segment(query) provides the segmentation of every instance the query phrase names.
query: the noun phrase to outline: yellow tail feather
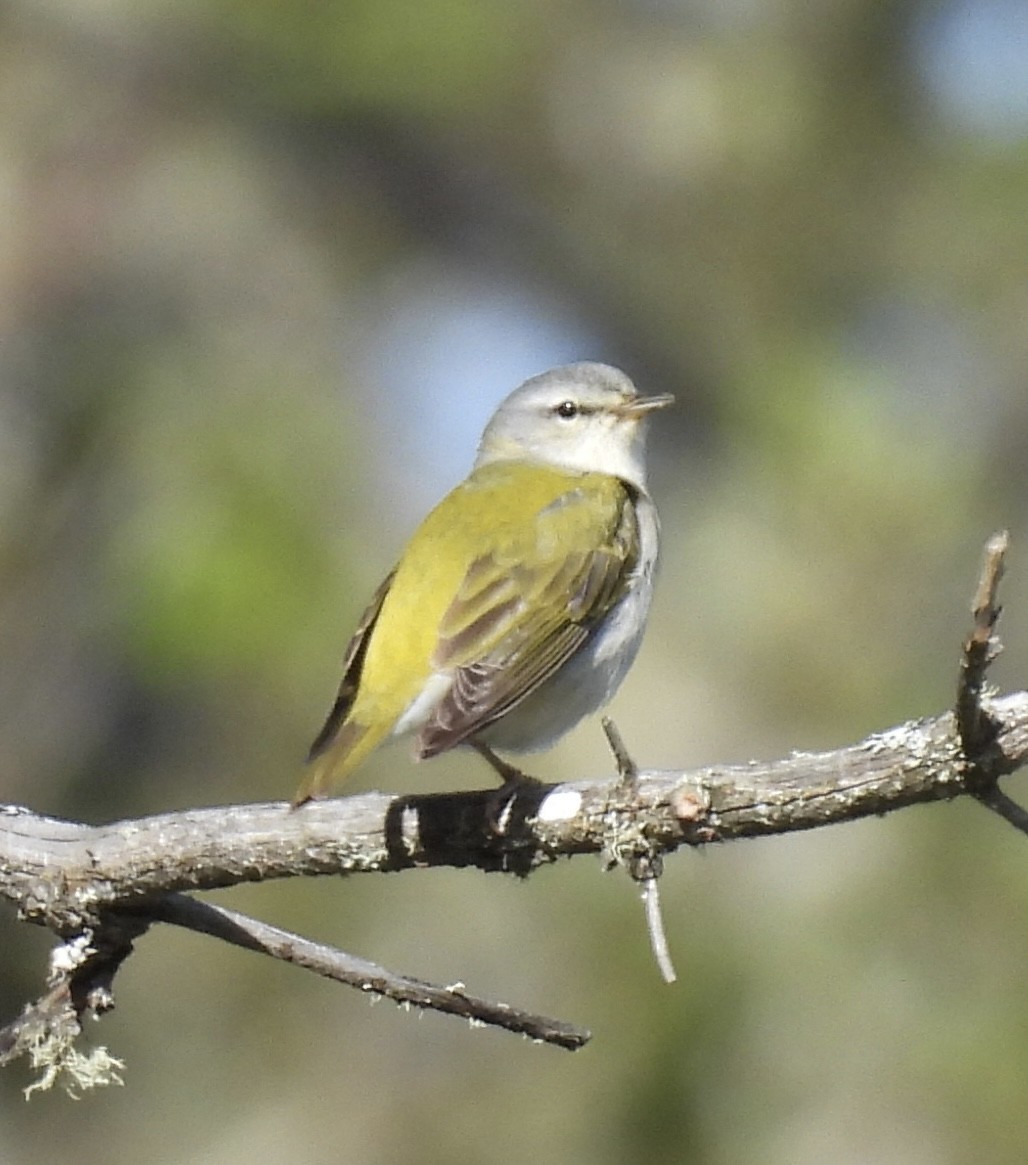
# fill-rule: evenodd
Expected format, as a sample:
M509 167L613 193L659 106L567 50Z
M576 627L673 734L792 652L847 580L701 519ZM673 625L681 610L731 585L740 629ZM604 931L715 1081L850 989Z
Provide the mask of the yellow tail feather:
M385 728L376 728L350 720L344 723L331 741L309 760L301 783L292 802L294 809L313 799L323 796L331 786L340 783L356 770L378 745L387 733L388 723Z

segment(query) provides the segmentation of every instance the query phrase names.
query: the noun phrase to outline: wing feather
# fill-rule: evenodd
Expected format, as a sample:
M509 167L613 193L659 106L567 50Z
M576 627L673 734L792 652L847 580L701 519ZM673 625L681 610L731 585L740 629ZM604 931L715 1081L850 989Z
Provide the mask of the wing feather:
M311 746L307 758L308 764L325 752L332 743L343 724L352 706L358 690L361 672L370 637L396 573L395 568L382 582L362 616L345 652L343 664L343 676L336 698L324 724Z
M473 561L443 618L431 665L441 671L453 671L452 685L418 735L419 756L436 755L476 734L531 694L586 643L603 618L623 596L638 560L639 534L633 497L628 487L620 484L598 503L597 494L580 489L570 490L546 508L520 536ZM574 538L562 538L570 522ZM568 551L567 543L586 548Z

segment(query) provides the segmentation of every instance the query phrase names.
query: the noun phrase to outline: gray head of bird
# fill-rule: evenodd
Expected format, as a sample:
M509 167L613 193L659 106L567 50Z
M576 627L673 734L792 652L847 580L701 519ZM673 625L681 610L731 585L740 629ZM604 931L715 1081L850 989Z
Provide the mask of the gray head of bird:
M503 401L487 425L480 443L476 467L502 460L531 460L573 471L611 474L645 490L645 420L650 413L673 402L671 395L641 396L625 373L602 363L583 362L559 367L525 381Z

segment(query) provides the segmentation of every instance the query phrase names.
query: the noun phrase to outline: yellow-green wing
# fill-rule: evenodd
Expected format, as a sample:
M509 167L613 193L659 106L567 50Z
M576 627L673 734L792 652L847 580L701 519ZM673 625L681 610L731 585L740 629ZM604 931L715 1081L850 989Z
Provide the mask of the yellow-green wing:
M581 485L562 494L513 536L472 562L442 620L431 665L439 671L455 670L453 684L417 737L420 756L431 757L469 738L503 715L540 686L585 643L607 613L624 594L639 554L639 536L633 497L623 482L591 475Z

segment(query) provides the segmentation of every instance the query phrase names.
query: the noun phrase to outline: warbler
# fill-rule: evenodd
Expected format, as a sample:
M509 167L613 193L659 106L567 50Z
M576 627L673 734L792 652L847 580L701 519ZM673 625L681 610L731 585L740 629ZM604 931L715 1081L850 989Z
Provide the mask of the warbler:
M612 698L637 653L649 611L659 542L658 518L645 481L645 423L650 413L673 402L670 395L640 396L625 373L600 363L578 363L556 368L526 381L503 401L485 428L471 474L431 511L371 600L346 650L338 696L309 753L306 773L293 805L300 805L351 774L387 736L414 734L414 759L426 759L462 744L477 748L507 784L525 778L493 751L526 752L544 749Z

